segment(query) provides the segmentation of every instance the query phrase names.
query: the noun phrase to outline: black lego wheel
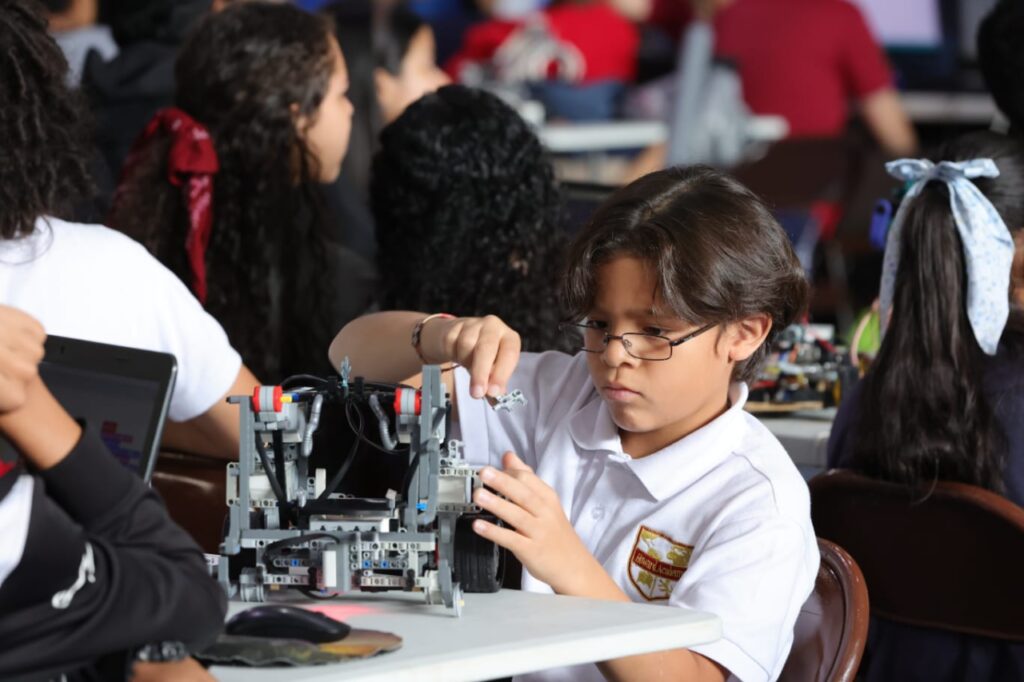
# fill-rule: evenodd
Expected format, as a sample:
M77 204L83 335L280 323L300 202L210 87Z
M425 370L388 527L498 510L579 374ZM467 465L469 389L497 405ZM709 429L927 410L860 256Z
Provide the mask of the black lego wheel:
M465 593L495 593L501 588L504 569L503 550L496 544L483 538L473 531L472 522L479 518L495 523L495 517L476 515L466 515L459 518L456 525L454 552L454 580L459 583Z

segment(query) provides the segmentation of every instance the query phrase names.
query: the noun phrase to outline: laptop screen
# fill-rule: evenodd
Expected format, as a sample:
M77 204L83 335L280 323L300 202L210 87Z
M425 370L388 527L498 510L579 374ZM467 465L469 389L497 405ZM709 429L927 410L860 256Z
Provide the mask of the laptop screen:
M877 40L889 48L913 48L924 49L941 47L944 38L941 21L940 0L853 0L854 4L859 6Z
M171 355L50 336L46 343L46 356L39 366L40 376L56 399L72 417L84 420L95 429L111 454L123 465L144 479L149 480L159 449L159 441L174 382L176 363ZM0 460L10 460L15 454L12 446L0 437Z
M160 403L160 383L153 380L144 380L58 365L44 362L40 367L40 375L50 390L68 413L76 419L83 419L97 428L105 445L121 463L141 476L145 472L140 468L153 444L152 424L154 407Z

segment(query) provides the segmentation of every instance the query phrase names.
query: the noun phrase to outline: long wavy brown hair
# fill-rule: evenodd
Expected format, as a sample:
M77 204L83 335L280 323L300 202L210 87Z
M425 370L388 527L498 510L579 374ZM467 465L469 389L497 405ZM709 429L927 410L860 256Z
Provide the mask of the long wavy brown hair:
M244 3L207 17L185 44L176 65L176 106L207 127L221 165L214 182L213 228L206 256L208 291L205 307L219 320L246 363L263 380L274 381L294 372L326 370L325 350L334 331L332 317L334 293L330 288L324 226L315 190L316 162L295 123L296 113L313 119L323 99L333 70L333 29L328 19L291 6L265 3ZM142 243L188 285L192 280L184 246L189 223L181 188L172 186L165 177L170 138L157 138L123 179L110 223Z

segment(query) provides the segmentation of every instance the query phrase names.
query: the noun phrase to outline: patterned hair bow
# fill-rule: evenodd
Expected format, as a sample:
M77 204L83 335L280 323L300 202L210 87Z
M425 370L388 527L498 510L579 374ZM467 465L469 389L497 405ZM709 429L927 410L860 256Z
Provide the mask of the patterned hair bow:
M139 166L149 145L162 135L170 136L170 146L168 150L166 176L169 183L181 188L189 223L185 244L186 253L192 272L192 290L201 303L206 304L207 288L206 253L212 233L214 176L219 170L219 163L213 142L207 129L185 112L177 108L168 108L157 112L134 144L124 164L121 184L114 198L115 205L121 201L123 190Z
M928 182L934 180L946 183L949 189L951 211L963 245L968 285L967 298L968 317L977 342L986 354L994 356L1009 314L1009 285L1015 246L1012 236L997 210L970 179L999 176L999 171L993 160L986 158L959 162L943 161L935 165L930 160L902 159L885 164L887 171L895 178L912 183L890 227L883 264L880 299L883 330L889 318L900 257L902 227L912 199L919 195Z

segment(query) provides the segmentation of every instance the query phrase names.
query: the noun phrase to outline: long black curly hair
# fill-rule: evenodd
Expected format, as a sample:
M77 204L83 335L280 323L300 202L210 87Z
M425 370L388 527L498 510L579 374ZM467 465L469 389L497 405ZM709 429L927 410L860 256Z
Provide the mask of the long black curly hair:
M221 323L248 366L265 381L276 380L289 373L326 369L325 353L335 322L329 318L334 309L323 223L315 189L316 162L294 121L297 113L312 119L324 98L334 67L333 29L328 19L284 4L243 3L207 17L185 43L176 65L176 106L207 127L221 166L214 180L213 228L207 252L208 294L205 306ZM188 285L192 280L184 246L189 223L181 189L170 184L165 173L170 138L156 140L122 181L110 223L141 242Z
M90 192L91 184L87 161L87 136L85 110L78 96L66 86L67 63L60 49L47 32L47 25L40 6L31 0L10 0L0 4L0 132L3 138L0 148L0 239L12 239L32 234L38 217L45 215L68 217L76 202Z
M411 105L398 119L382 131L381 148L374 160L371 187L372 206L377 222L378 258L385 308L449 313L461 316L496 314L520 333L526 350L545 350L564 346L557 328L560 318L557 300L558 278L564 239L560 226L561 200L550 163L536 135L515 111L492 94L460 86L446 86Z

